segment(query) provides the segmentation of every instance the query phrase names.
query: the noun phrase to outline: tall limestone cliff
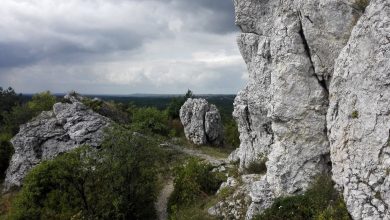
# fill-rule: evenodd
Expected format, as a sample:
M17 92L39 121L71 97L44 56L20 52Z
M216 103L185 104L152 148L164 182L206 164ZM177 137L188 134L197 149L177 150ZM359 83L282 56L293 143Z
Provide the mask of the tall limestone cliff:
M348 209L355 219L368 219L370 215L389 218L388 209L390 191L388 179L390 158L389 154L390 104L390 67L389 2L384 0L372 0L367 8L368 0L287 0L283 1L261 0L234 0L236 13L236 23L243 33L238 37L238 44L249 71L249 83L238 95L234 104L234 116L239 126L241 145L231 156L231 160L240 161L240 170L244 169L260 159L267 158L267 172L260 181L253 182L250 194L252 202L247 213L249 219L271 205L275 197L303 193L318 174L331 171L339 189L343 190Z
M390 0L372 0L365 12L356 25L347 44L342 51L336 62L330 88L330 107L328 113L328 120L329 138L331 145L331 153L333 178L342 191L349 210L354 219L390 219L390 89Z

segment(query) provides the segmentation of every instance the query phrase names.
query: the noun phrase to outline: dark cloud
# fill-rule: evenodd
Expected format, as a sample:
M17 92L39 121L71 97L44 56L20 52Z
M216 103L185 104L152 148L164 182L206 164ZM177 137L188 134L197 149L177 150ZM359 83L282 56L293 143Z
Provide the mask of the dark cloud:
M61 2L49 0L33 0L25 1L3 0L0 9L2 16L0 23L0 83L2 87L10 85L29 92L51 89L60 92L73 89L91 93L162 92L173 93L191 87L203 92L211 91L216 92L237 91L243 83L245 68L235 44L236 28L234 24L234 13L232 0L87 0L69 0ZM221 60L214 60L214 56L222 56ZM209 57L205 59L198 54L205 54ZM219 80L225 81L213 86Z

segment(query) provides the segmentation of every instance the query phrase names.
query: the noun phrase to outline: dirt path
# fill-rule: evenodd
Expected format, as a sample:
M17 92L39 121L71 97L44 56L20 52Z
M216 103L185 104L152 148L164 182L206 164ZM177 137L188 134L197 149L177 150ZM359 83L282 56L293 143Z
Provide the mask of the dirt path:
M165 184L157 199L157 201L155 205L156 207L158 218L158 220L167 220L168 218L167 208L168 206L168 201L170 196L174 190L174 184L172 179L168 179Z
M208 155L198 150L188 148L176 145L168 144L164 144L161 146L168 148L170 148L180 152L184 153L188 155L197 157L207 161L208 162L212 165L214 166L218 166L229 163L228 162L228 159L218 158Z
M167 208L168 206L168 201L170 196L174 190L174 186L173 179L171 178L166 181L166 182L157 199L157 201L155 205L157 211L158 217L159 220L167 220L168 218ZM229 163L228 162L228 160L214 157L203 153L203 152L196 150L186 148L181 146L170 144L161 144L162 147L170 148L177 151L184 153L188 155L197 157L207 161L208 162L214 166L218 166Z

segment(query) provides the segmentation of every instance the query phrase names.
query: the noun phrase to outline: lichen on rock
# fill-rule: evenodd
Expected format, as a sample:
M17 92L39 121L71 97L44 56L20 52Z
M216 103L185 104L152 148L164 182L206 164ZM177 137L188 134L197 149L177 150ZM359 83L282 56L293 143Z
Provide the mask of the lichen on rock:
M335 60L347 43L353 29L363 12L357 8L355 3L338 0L301 0L277 1L235 0L236 23L243 32L238 38L238 44L242 55L247 65L249 74L249 81L246 87L237 95L234 105L234 116L238 124L241 142L240 147L229 157L233 161L239 161L242 171L255 161L259 161L263 157L267 157L267 173L260 181L253 182L250 194L252 199L252 203L247 212L248 219L271 205L274 198L278 197L303 193L314 180L318 174L330 172L330 144L328 139L327 122L326 116L329 104L329 91L332 80Z
M30 170L44 160L52 159L58 155L76 148L82 145L89 145L93 147L99 147L104 137L103 130L111 124L109 119L94 112L81 103L80 96L75 93L66 95L64 103L57 103L53 106L53 110L44 112L26 124L22 125L19 132L11 141L14 147L15 152L11 160L10 165L7 171L3 189L7 191L14 187L21 187L24 178Z

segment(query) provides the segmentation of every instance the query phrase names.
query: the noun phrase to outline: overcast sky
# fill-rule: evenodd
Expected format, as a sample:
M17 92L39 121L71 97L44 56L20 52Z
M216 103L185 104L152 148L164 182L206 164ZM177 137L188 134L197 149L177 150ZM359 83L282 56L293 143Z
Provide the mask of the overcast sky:
M61 0L1 0L0 15L0 86L4 87L13 86L18 92L31 93L47 90L54 92L64 92L75 90L82 93L97 94L167 93L184 93L189 87L196 93L235 93L245 85L247 74L244 62L240 55L236 42L238 31L234 24L234 13L232 0Z

